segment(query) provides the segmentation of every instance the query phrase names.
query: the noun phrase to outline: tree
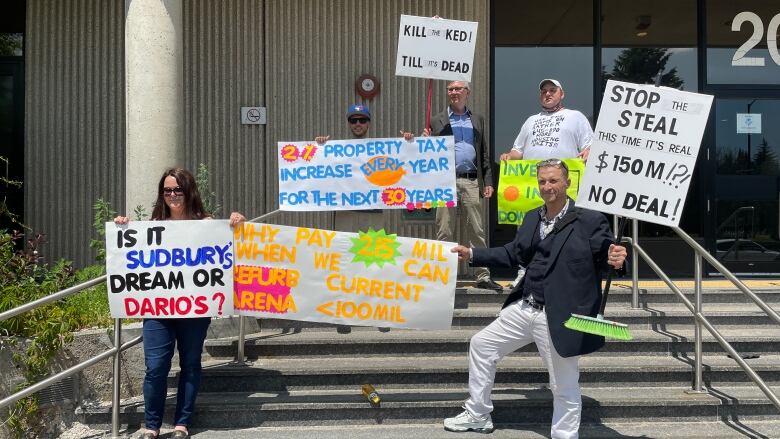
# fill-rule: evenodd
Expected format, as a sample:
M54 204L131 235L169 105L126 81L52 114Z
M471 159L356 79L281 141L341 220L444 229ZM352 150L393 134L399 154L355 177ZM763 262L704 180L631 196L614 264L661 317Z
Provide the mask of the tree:
M17 56L21 55L22 47L22 34L0 34L0 56Z
M684 85L684 81L678 76L676 66L666 71L666 66L672 54L665 48L629 48L622 51L615 61L612 72L608 73L602 68L603 81L604 87L609 79L619 80L641 84L655 83L658 72L667 72L662 74L660 84L666 86L679 89Z
M757 174L762 175L778 175L778 171L780 171L780 163L779 163L775 153L768 144L768 143L765 137L760 144L758 150L755 154L753 160L755 164Z

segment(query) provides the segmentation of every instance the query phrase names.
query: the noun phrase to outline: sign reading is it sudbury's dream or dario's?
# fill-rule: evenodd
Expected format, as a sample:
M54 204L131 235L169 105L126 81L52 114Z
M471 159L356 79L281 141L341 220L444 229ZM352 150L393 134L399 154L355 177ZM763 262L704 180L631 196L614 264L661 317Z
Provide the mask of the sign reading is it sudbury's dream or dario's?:
M415 209L441 207L452 207L456 205L455 183L454 140L452 136L440 137L419 137L409 142L401 138L332 140L321 145L314 142L278 142L279 166L279 210L292 211L352 210L377 209Z
M473 69L473 62L477 36L478 22L470 22L435 18L401 15L395 75L436 79L470 81Z
M227 220L198 220L194 221L131 221L123 226L108 221L105 225L106 263L108 298L112 318L181 318L210 317L233 314L233 261L234 257L232 233Z
M658 224L677 227L679 223L711 106L713 96L680 91L669 88L635 84L609 80L606 87L591 149L577 199L578 206Z

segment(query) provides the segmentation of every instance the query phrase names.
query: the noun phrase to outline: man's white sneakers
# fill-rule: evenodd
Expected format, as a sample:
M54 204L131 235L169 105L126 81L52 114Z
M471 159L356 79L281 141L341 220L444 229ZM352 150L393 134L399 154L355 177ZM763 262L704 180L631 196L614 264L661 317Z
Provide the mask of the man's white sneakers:
M471 414L468 410L464 410L462 413L455 417L444 419L444 429L448 431L461 432L473 431L479 433L491 433L495 430L490 414L488 414L482 417L478 417Z

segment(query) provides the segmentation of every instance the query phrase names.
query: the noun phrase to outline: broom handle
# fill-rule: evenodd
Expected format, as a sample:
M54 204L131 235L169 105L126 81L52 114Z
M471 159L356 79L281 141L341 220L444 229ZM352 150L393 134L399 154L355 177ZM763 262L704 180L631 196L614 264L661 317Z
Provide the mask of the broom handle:
M600 309L598 315L603 317L610 288L613 275L616 271L611 265L606 278L605 288L602 295L602 299ZM624 217L619 220L618 230L618 234L615 241L616 244L619 244L622 238L624 227L627 221L627 217Z
M431 114L432 98L433 86L432 79L429 79L427 86L427 96L426 111L425 128L430 131L431 128L430 123Z

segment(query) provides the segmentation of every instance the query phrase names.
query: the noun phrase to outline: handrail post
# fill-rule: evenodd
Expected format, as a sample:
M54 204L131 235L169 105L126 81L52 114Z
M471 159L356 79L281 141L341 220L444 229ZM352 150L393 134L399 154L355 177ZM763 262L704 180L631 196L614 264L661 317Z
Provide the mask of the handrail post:
M694 316L695 328L695 371L693 392L703 392L702 383L702 325L699 319ZM694 284L695 300L695 315L701 315L702 311L702 256L698 251L694 251L694 270L695 280Z
M239 317L239 331L237 344L237 348L235 360L236 363L245 363L245 347L246 325L245 316L241 315Z
M122 324L120 318L116 318L114 324L114 347L117 349L113 359L113 372L112 411L112 438L115 439L119 438L119 420L120 400L121 378L120 374L121 346L121 336Z
M639 256L634 244L639 244L638 235L638 219L632 219L632 228L631 232L632 240L631 260L632 280L632 293L631 308L636 309L640 308L639 301L638 273L639 267Z

